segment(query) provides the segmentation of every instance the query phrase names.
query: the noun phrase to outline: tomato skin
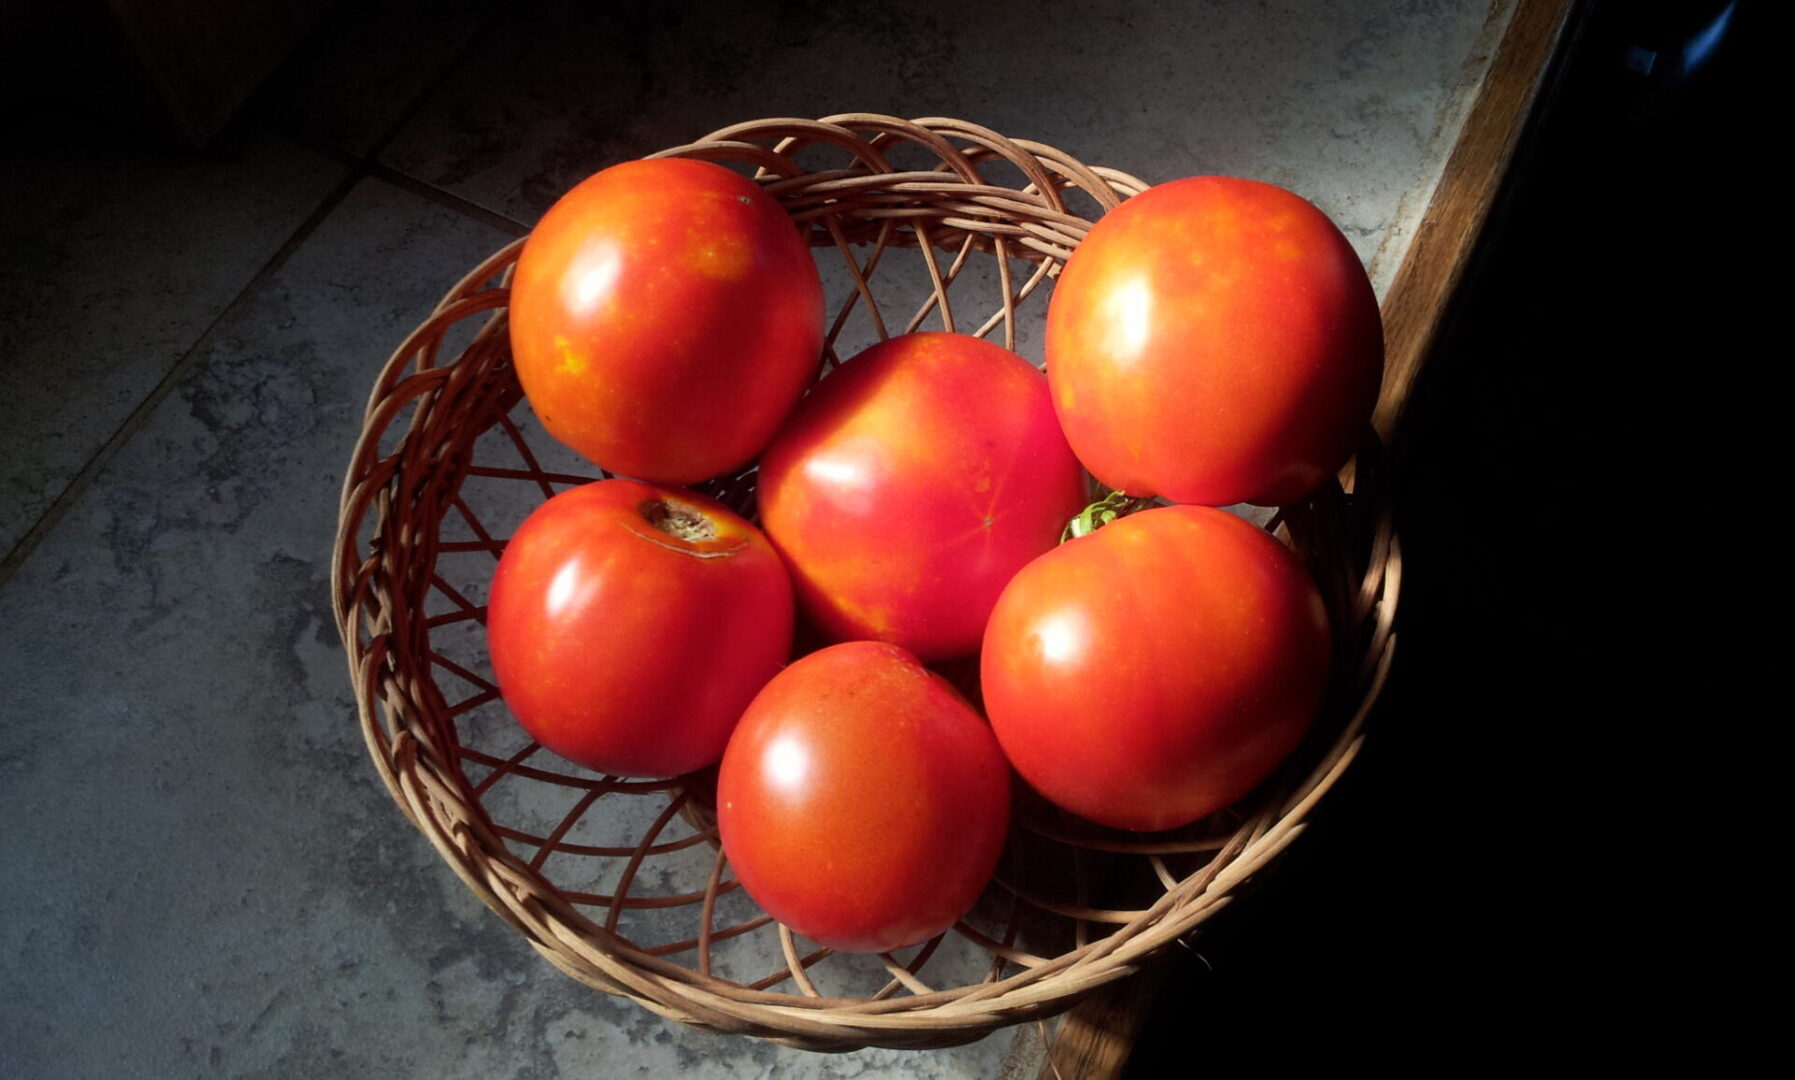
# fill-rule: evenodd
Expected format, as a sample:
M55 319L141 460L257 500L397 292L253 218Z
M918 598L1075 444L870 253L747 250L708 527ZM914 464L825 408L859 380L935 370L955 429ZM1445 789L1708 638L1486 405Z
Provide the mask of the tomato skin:
M518 378L549 433L606 470L664 485L695 483L743 465L761 450L817 372L823 335L823 293L816 266L800 233L777 203L752 182L718 165L683 158L624 162L587 178L556 203L533 231L518 260L510 297L510 335Z
M746 711L724 757L718 781L718 820L723 847L735 876L761 906L800 935L845 952L882 952L927 940L946 929L973 906L995 868L1009 823L1009 769L988 726L942 678L926 670L912 654L886 643L854 642L828 647L798 660L769 683Z
M1337 472L1354 451L1378 397L1383 365L1382 324L1373 288L1351 245L1321 211L1289 190L1252 180L1197 176L1151 188L1102 217L1067 262L1050 302L1045 341L1047 368L1060 421L1081 461L1105 484L1136 496L1159 495L1178 503L1283 505L1299 500Z
M792 570L801 609L832 640L866 639L893 642L932 662L976 653L990 609L1011 574L1056 543L1067 521L1086 504L1085 477L1054 417L1046 381L1032 365L1001 347L966 335L931 332L894 337L859 354L819 385L763 454L758 491L764 527Z
M1327 615L1315 585L1292 553L1251 523L1208 507L1171 506L1126 516L1035 561L1013 579L994 611L981 657L981 683L987 714L1008 758L1024 779L1054 804L1102 825L1137 831L1157 831L1185 824L1235 802L1264 780L1297 745L1323 700L1330 670Z
M502 694L519 722L543 746L578 764L610 774L663 777L683 774L717 761L741 712L790 654L794 605L788 573L760 531L716 502L688 491L673 491L615 478L564 491L535 509L509 541L492 582L486 625L492 662ZM658 505L679 508L715 531L710 539L681 539L657 527L648 517Z

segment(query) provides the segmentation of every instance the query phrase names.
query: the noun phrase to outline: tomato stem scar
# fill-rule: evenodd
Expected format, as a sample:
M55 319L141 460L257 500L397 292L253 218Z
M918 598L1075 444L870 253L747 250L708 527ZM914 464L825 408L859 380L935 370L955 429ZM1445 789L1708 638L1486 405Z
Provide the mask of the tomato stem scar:
M642 517L652 526L678 539L697 542L717 539L716 526L708 517L690 508L659 499L643 502L639 508Z

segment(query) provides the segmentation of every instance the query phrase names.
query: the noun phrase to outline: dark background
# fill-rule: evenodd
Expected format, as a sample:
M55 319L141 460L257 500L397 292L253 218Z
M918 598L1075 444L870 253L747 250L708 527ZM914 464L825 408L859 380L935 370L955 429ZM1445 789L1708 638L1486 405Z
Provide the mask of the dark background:
M1717 469L1729 427L1756 409L1737 390L1763 358L1738 254L1754 246L1760 176L1748 171L1765 101L1752 90L1773 36L1756 4L1604 2L1578 5L1563 52L1394 444L1404 568L1397 660L1361 757L1250 901L1224 912L1174 962L1126 1075L1143 1078L1188 1070L1192 1023L1277 1056L1337 1053L1354 1046L1489 1055L1518 1051L1561 1035L1580 1047L1607 1024L1627 1031L1627 1055L1655 1040L1618 1001L1651 996L1654 1010L1686 998L1709 962L1702 923L1662 911L1669 869L1703 832L1694 796L1710 755L1725 756L1729 718L1709 676L1723 651L1705 640L1715 579L1732 577L1731 560L1752 558L1745 542L1726 554L1724 501L1741 473ZM1729 26L1704 65L1683 71L1676 55L1730 7ZM1637 49L1659 54L1651 72L1638 71Z

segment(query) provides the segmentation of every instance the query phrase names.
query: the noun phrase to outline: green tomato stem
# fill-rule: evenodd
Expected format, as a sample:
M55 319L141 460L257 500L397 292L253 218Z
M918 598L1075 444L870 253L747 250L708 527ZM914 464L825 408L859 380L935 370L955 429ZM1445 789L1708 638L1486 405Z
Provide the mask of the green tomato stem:
M1062 532L1061 543L1087 535L1119 518L1136 512L1149 506L1153 499L1131 497L1120 491L1113 491L1086 507L1081 513L1071 520Z

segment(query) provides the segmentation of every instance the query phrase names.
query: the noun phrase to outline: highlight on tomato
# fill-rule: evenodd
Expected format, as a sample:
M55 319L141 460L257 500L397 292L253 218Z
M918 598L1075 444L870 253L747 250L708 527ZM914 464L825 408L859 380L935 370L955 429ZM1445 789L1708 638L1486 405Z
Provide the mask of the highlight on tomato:
M548 433L611 473L657 483L688 485L739 468L759 453L819 370L823 333L823 290L804 237L779 205L753 182L718 165L690 159L656 159L621 163L589 177L560 199L533 230L519 258L510 292L510 337L518 379Z
M820 383L770 445L761 460L757 494L764 527L792 570L801 611L832 640L874 639L898 644L929 662L976 654L989 612L1008 579L1032 559L1055 546L1066 523L1086 502L1086 478L1055 418L1045 377L1022 357L970 335L930 332L899 336L865 350Z
M598 772L630 776L673 777L717 762L742 711L790 655L794 614L789 575L760 530L720 504L694 493L613 478L560 492L531 513L505 547L491 587L486 623L491 661L502 695L520 724L547 749Z

